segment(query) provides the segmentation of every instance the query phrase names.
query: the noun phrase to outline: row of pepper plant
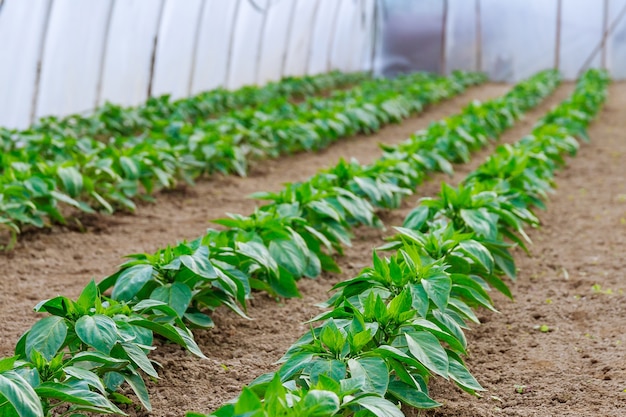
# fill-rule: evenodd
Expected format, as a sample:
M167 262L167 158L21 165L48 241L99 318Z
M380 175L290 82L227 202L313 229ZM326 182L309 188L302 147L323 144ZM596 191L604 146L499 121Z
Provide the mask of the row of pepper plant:
M456 188L443 183L439 197L422 199L397 230L398 234L379 250L394 251L390 257L380 257L374 251L373 266L361 271L359 275L334 286L335 293L325 304L330 310L315 317L311 322L323 322L295 342L280 361L282 365L277 372L263 375L245 388L237 399L214 412L211 417L316 416L403 417L401 405L424 409L441 406L429 396L427 386L430 378L435 375L451 380L464 390L473 394L483 389L464 364L462 357L467 355L467 342L464 332L471 323L480 323L473 309L484 308L495 311L489 292L494 288L512 299L512 293L503 279L516 279L516 269L511 251L516 245L525 250L530 240L522 228L539 226L539 221L533 210L544 207L543 202L554 184L554 172L565 164L564 155L575 155L579 146L576 139L588 140L586 129L605 101L609 77L605 70L589 70L581 77L572 95L540 120L531 134L514 145L503 145ZM187 417L199 417L203 414L187 413Z
M330 254L341 249L340 243L349 243L350 229L361 220L374 218L374 209L366 193L362 196L337 185L318 190L318 177L314 177L304 189L311 194L307 197L298 191L302 202L275 202L260 208L251 217L234 216L219 222L232 227L223 231L209 231L202 239L161 250L153 254L134 255L120 270L97 285L92 280L76 301L61 296L39 303L35 310L51 314L37 322L18 342L14 357L0 361L0 392L6 399L0 406L9 415L32 416L50 415L54 410L68 406L67 412L94 411L105 413L122 413L114 403L130 401L115 390L124 382L128 383L144 406L150 410L150 403L142 374L157 378L157 373L147 356L155 333L187 348L194 354L203 357L189 329L195 327L208 328L213 324L206 312L224 304L245 317L245 304L252 288L264 289L275 295L297 296L296 280L302 276L316 277L323 270L338 269ZM472 103L460 115L449 118L444 123L449 129L442 131L440 122L396 148L402 149L415 140L423 143L422 159L461 159L464 154L454 157L455 145L441 146L437 140L427 141L423 137L436 135L443 140L455 132L461 137L470 137L465 131L473 131L483 126L484 136L494 138L526 109L536 104L558 85L559 78L556 72L544 72L515 87L505 97L482 104ZM410 190L397 185L388 188L404 195ZM397 152L388 147L383 160ZM375 178L363 177L363 181L355 177L355 184ZM341 162L333 171L341 170L345 163ZM102 294L112 286L111 296ZM335 226L328 228L321 227L334 222ZM360 223L375 224L372 219Z
M469 86L483 81L483 74L459 73L447 78L418 73L392 79L379 79L367 81L350 90L336 92L325 98L311 98L299 104L292 104L284 96L271 100L259 107L249 107L231 112L220 118L190 122L168 119L162 124L155 124L147 134L130 137L115 136L104 142L94 138L43 134L20 137L19 141L12 140L0 157L2 168L0 175L0 226L9 232L8 248L13 245L23 226L46 227L50 221L65 223L67 215L62 204L88 213L98 209L112 212L119 207L134 211L136 198L149 199L158 187L173 187L181 180L191 184L200 174L216 172L246 174L248 160L305 150L320 149L341 137L378 130L383 124L399 121L429 104L459 93Z
M75 114L60 118L56 116L43 117L25 130L0 128L0 137L5 147L17 144L23 136L48 135L79 138L85 136L100 139L105 139L111 136L132 136L175 121L193 121L209 118L239 108L259 105L270 100L281 97L296 100L340 88L345 88L371 78L369 74L364 72L344 73L337 70L326 73L296 77L290 76L274 82L270 82L262 86L250 85L233 90L218 88L173 101L169 94L150 98L139 106L123 106L107 102L89 115Z

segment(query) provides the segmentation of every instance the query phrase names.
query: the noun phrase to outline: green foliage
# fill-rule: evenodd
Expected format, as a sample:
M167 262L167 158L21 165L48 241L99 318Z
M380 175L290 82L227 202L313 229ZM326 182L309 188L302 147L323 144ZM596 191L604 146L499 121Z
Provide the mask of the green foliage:
M312 320L323 322L295 343L281 360L282 368L253 382L236 401L217 410L214 416L306 416L402 416L400 402L424 409L440 405L428 396L427 383L434 374L449 379L471 394L483 389L462 363L468 345L463 332L469 322L478 322L474 307L493 308L489 294L491 286L511 297L503 278L516 276L510 247L526 238L521 226L537 224L532 211L551 185L551 173L563 163L561 154L576 150L575 137L600 108L608 80L603 72L591 71L582 78L572 98L551 112L532 134L513 147L502 148L458 188L443 185L440 198L427 200L407 218L397 237L383 248L396 250L390 257L373 256L373 265L354 278L337 285L327 305L333 308ZM16 346L15 357L0 360L0 409L3 415L44 416L60 405L70 406L70 412L122 413L112 401L131 401L115 390L127 383L147 410L151 407L142 374L157 378L156 371L148 356L155 333L203 357L188 328L213 326L208 311L224 305L245 317L246 300L254 288L285 297L298 296L296 279L336 268L332 255L350 242L350 230L355 224L378 225L374 207L392 206L422 180L425 170L448 170L449 147L429 137L435 146L416 147L409 158L392 158L414 141L386 150L384 158L369 167L343 161L305 183L288 185L281 193L258 193L256 197L273 201L248 216L233 215L216 221L227 229L208 231L204 237L148 254L134 254L118 271L97 285L92 281L75 301L61 296L39 303L37 311L49 313L24 334ZM472 104L466 114L477 112L490 120L491 132L484 138L493 138L521 113L512 111L508 100L499 103ZM537 94L527 100L529 107L554 88L559 78L555 72L541 73L516 94ZM61 172L68 198L85 186L69 167ZM482 123L469 117L467 124L453 125L461 137ZM128 177L138 175L131 158L123 160L121 168ZM430 134L446 138L451 132L435 124ZM518 162L517 155L531 155Z
M467 86L482 81L476 74L460 74L447 78L418 73L391 79L370 79L363 74L331 74L288 80L262 88L248 87L232 92L217 90L188 99L170 102L168 97L150 99L144 107L123 109L108 105L91 117L72 116L62 120L49 118L23 132L0 131L0 146L3 151L0 161L0 225L9 232L8 248L13 245L18 234L25 225L44 227L51 222L66 222L60 206L68 205L83 211L101 210L109 212L119 209L134 210L136 198L150 199L156 189L173 187L181 181L189 183L202 174L217 172L245 175L249 161L281 154L320 149L341 137L378 130L383 124L400 121L428 104L460 92ZM357 83L351 89L334 91L329 97L309 97L296 105L288 99L327 89ZM208 117L221 112L221 118Z
M509 250L515 244L523 246L527 239L522 226L536 226L538 222L532 211L550 188L553 171L562 164L562 154L576 149L572 137L578 137L603 103L608 79L605 72L593 70L584 75L571 98L549 113L537 126L532 134L515 145L501 148L485 163L456 188L444 184L438 198L422 200L420 206L408 216L404 227L397 228L398 234L383 249L395 251L390 257L381 258L375 251L372 267L366 268L356 277L334 286L335 293L325 305L332 308L312 320L323 323L300 338L281 359L282 367L275 373L260 377L234 402L217 410L212 416L239 416L244 408L247 415L283 415L272 405L277 397L292 406L301 407L307 395L322 388L334 394L332 404L319 415L328 416L403 416L398 406L401 402L418 408L430 408L440 405L428 396L427 381L434 375L449 379L471 394L483 389L463 363L461 356L466 353L466 340L463 334L468 322L479 322L472 309L479 307L494 309L488 293L492 287L511 297L503 277L515 278L515 266ZM342 161L341 172L361 172L354 164L349 170ZM298 408L299 415L311 415L308 408Z

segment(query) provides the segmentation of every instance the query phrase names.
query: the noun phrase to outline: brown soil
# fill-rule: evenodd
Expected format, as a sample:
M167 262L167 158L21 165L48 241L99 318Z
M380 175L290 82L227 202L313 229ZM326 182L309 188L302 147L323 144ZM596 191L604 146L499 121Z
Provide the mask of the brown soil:
M446 381L432 380L432 396L446 405L436 411L411 414L429 416L626 416L626 356L624 274L617 251L626 242L626 154L626 83L612 85L609 103L590 131L593 143L582 146L580 154L557 178L559 187L541 217L543 228L531 232L533 257L518 252L519 279L512 287L516 303L498 296L494 297L501 314L480 313L483 323L468 334L470 353L467 365L487 390L480 399L469 396ZM394 143L407 137L409 133L458 110L470 97L482 99L502 94L506 88L495 84L471 89L467 94L431 108L420 116L383 130L378 135L345 140L318 154L304 154L259 164L250 178L219 178L199 183L195 189L164 193L158 197L159 204L141 207L136 215L91 218L85 224L88 234L60 228L23 237L15 251L0 258L5 275L0 284L0 332L0 355L8 355L19 336L37 317L28 311L37 301L60 293L75 297L90 277L100 278L113 270L123 254L150 250L173 241L172 237L195 238L212 218L223 216L225 212L250 213L255 203L242 197L254 191L279 189L281 182L301 180L344 155L367 163L378 156L377 142ZM161 378L149 386L154 413L127 410L133 416L182 416L185 410L209 412L238 393L241 386L262 373L276 369L273 363L306 328L302 323L320 311L313 304L325 299L332 284L349 277L370 263L371 250L390 232L364 228L357 230L353 246L340 261L343 273L300 282L303 299L276 301L260 293L251 303L250 314L255 320L243 320L223 309L215 312L216 329L195 334L209 360L199 360L174 345L161 345L151 357L162 364ZM398 225L419 197L436 193L441 180L456 182L485 158L489 150L476 155L470 164L456 167L458 173L451 179L438 175L418 189L419 194L408 200L401 210L382 214L386 225ZM570 93L572 85L566 85L501 139L508 142L519 139L546 110ZM546 324L551 331L544 333L535 328Z

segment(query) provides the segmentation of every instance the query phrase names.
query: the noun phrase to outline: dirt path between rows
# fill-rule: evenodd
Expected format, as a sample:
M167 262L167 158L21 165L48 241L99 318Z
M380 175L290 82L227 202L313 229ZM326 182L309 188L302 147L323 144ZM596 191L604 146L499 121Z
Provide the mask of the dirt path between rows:
M23 234L14 252L0 253L0 267L3 273L0 283L0 356L10 355L19 337L38 318L31 310L38 301L61 294L74 298L91 278L98 280L113 272L127 254L152 251L182 239L193 239L203 234L212 219L224 217L227 212L247 214L254 210L255 202L246 197L253 192L279 190L283 182L304 180L321 168L335 164L341 156L348 158L354 157L364 163L379 157L378 142L395 143L406 138L416 130L424 128L431 122L455 113L472 99L484 100L504 94L510 86L499 84L487 84L469 89L463 94L441 103L429 107L421 114L408 119L401 124L388 126L375 135L361 135L339 141L320 153L305 153L257 163L248 178L215 176L209 179L199 180L195 187L159 193L156 204L142 204L135 215L118 213L112 216L101 215L81 217L86 233L82 233L76 228L60 227Z
M469 333L468 339L471 355L468 366L487 390L481 399L475 399L448 384L439 381L434 384L432 394L446 405L435 412L418 414L432 417L521 416L626 416L626 275L624 251L626 240L626 83L614 83L609 89L610 97L603 112L590 128L591 143L582 145L580 152L556 178L558 188L548 203L546 212L540 213L542 227L529 233L534 242L531 258L518 250L516 255L519 271L518 282L512 286L515 302L496 296L495 301L500 313L481 312L482 324ZM540 331L539 326L547 326L547 332Z
M326 299L330 288L334 283L351 277L363 267L371 263L370 257L373 248L380 245L382 236L389 232L361 227L356 233L353 246L339 262L344 272L340 274L325 274L317 280L303 280L300 285L304 299L277 301L259 293L251 303L250 315L256 319L249 321L244 320L225 310L215 311L216 328L210 331L196 333L197 342L210 359L206 361L200 361L178 347L171 345L160 346L152 358L162 363L161 379L149 388L155 412L149 414L141 411L127 410L132 416L183 416L183 410L210 412L236 395L244 385L262 373L275 370L274 363L294 340L308 329L302 323L320 312L314 304ZM571 84L558 89L556 93L535 111L531 112L501 139L510 143L529 131L534 122L551 107L568 95L571 90ZM490 153L488 149L476 155L470 165L475 167ZM424 195L422 191L439 183L444 177L437 175L433 180L420 188L420 195ZM359 148L359 161L372 160L376 155L363 153L363 148ZM455 178L461 178L468 168L459 165ZM333 152L322 166L335 161L339 154ZM407 203L402 210L407 211L412 203ZM389 221L392 213L383 216Z

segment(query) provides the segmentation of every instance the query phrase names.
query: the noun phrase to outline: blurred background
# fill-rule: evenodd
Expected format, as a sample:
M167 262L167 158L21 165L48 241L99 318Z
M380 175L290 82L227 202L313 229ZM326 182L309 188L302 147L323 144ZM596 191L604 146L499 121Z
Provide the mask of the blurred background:
M544 68L558 67L566 78L573 79L583 69L590 66L608 68L615 78L626 78L626 0L192 0L0 0L0 126L22 129L41 116L86 113L107 101L127 105L138 105L151 96L171 94L175 99L218 87L235 88L248 84L261 84L290 75L316 74L335 69L343 71L371 71L380 76L420 70L448 73L456 69L485 71L493 81L514 82Z

